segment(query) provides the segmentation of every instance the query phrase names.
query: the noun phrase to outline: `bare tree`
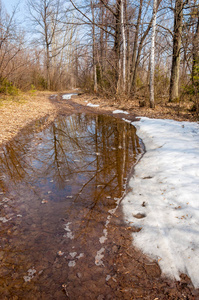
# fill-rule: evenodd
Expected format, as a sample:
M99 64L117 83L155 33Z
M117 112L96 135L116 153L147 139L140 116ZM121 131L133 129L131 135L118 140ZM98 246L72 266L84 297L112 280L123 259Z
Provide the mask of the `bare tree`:
M128 93L130 93L132 85L132 83L134 83L133 85L135 88L135 79L136 59L138 48L138 42L140 27L141 21L141 17L143 5L143 0L140 0L139 6L139 10L137 18L137 21L135 27L136 28L135 31L133 47L132 59L131 72L130 80L128 84Z
M192 54L193 57L192 62L192 82L194 82L194 77L197 76L199 72L198 67L199 69L199 7L197 10L197 20L196 27L193 39Z
M67 26L66 17L66 13L65 9L61 0L28 0L28 8L32 23L36 32L36 37L35 41L39 46L44 47L45 51L45 61L46 75L47 89L50 89L52 85L51 82L51 77L52 63L55 62L55 57L57 57L68 44L71 40L70 34L65 34L71 30ZM69 41L65 38L69 35Z
M123 53L123 71L122 84L122 88L123 92L126 92L126 57L127 53L126 48L126 37L125 32L124 15L124 0L121 0L121 27L122 37Z
M153 0L153 13L152 26L151 43L150 63L150 106L151 108L155 108L154 91L154 79L155 61L155 39L156 25L157 1L158 0Z
M21 31L19 30L15 20L16 9L14 9L10 17L7 13L3 8L0 0L0 80L1 82L6 79L11 81L11 78L14 79L14 72L16 75L16 73L18 69L22 64L21 60L18 59L20 55L20 52L23 50L24 46L24 41L22 37L23 35Z
M172 62L171 73L170 84L169 101L175 101L179 96L179 79L180 61L180 57L181 41L182 35L183 15L183 7L184 5L183 0L176 0L175 3L174 16L174 20L173 41L173 49Z
M94 5L92 0L90 2L92 14L92 32L93 46L92 44L93 48L93 71L94 75L93 73L94 79L94 92L96 93L98 89L97 80L97 70L96 66L97 62L96 57L96 43L95 26L95 18Z

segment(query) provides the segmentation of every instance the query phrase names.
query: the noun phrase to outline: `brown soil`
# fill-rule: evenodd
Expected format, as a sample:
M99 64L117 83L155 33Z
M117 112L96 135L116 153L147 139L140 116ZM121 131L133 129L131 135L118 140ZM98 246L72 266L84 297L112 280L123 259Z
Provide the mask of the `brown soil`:
M138 250L132 247L132 239L131 234L136 228L127 227L122 220L122 209L120 208L111 223L111 229L113 237L107 242L105 259L112 259L112 273L104 288L104 291L110 287L115 293L115 299L171 299L175 300L180 299L199 299L199 290L195 290L188 276L182 274L180 283L163 277L157 262L152 261L145 256ZM185 110L179 113L176 109L175 105L161 107L157 106L156 110L152 110L146 107L139 108L139 101L110 101L95 96L83 94L79 96L74 96L72 100L62 100L61 96L54 96L50 93L38 93L34 96L27 96L24 101L3 101L0 107L0 144L4 143L9 140L14 136L26 125L46 115L50 115L52 121L58 113L69 114L73 112L102 112L110 115L115 108L119 109L128 110L131 114L127 117L134 121L135 115L152 117L157 118L168 118L178 120L194 120L193 116ZM100 104L100 108L86 107L86 101L96 104ZM107 291L107 296L101 294L95 299L114 299L109 297ZM67 295L67 289L63 284L63 291L66 295L66 299L70 299ZM78 283L78 277L72 281ZM117 117L122 117L118 114Z

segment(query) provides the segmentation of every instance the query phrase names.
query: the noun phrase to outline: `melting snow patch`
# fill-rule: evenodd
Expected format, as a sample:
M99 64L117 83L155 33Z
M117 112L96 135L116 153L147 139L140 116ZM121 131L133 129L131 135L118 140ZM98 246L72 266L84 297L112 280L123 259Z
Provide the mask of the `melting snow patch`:
M88 103L87 106L92 107L99 107L99 105L97 104Z
M69 222L63 226L65 226L64 230L68 231L67 232L67 234L63 236L66 237L67 237L71 239L74 239L74 235L73 235L71 230L70 230L69 226L71 223L72 222Z
M77 257L77 259L79 259L84 257L84 253L80 253Z
M75 257L77 254L77 252L72 252L70 253L69 253L72 258L76 258Z
M4 223L5 223L11 220L11 218L8 219L4 217L0 217L0 221Z
M69 261L68 266L71 267L75 267L76 263L75 261Z
M106 276L106 281L109 281L111 278L111 276L109 275Z
M157 259L163 273L168 276L175 279L180 280L180 274L185 273L190 277L195 287L199 288L198 264L199 266L199 175L199 123L179 122L171 120L160 120L145 118L141 118L141 120L132 124L136 127L138 136L143 139L146 148L146 152L135 168L135 172L129 183L132 190L124 199L122 203L125 216L127 221L134 226L143 228L138 232L132 233L135 246L139 247L145 254ZM140 219L133 217L138 214L143 214L147 216Z
M107 239L108 233L107 229L105 229L103 230L104 236L100 237L99 240L101 244L105 242Z
M30 282L33 278L36 272L36 270L34 268L33 266L33 268L28 270L27 273L28 271L28 276L25 276L23 277L25 282Z
M68 237L70 239L74 239L74 234L73 236L72 232L67 232L66 236L65 234L64 237Z
M128 123L131 123L131 120L130 120L123 118L122 119L122 120Z
M119 114L121 113L126 114L130 114L128 112L121 110L116 110L112 112L114 113L112 114Z
M98 266L102 265L103 267L104 265L102 259L104 256L102 253L105 251L105 248L101 248L97 253L97 255L95 257L95 264Z
M72 99L70 98L74 95L78 95L74 93L71 94L68 94L62 95L62 98L65 100Z
M119 205L120 201L123 198L114 198L115 201L116 199L116 207L113 209L111 209L107 212L109 212L109 216L108 214L107 219L105 225L105 229L103 231L103 237L102 235L99 239L99 241L101 244L105 243L106 239L107 240L108 235L108 231L107 229L113 214L115 213Z

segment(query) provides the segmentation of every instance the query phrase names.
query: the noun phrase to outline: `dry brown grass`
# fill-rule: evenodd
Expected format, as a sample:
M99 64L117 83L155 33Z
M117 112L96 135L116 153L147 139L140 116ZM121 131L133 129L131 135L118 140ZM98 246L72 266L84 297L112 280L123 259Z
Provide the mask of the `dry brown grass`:
M24 93L14 97L8 96L2 96L0 99L0 144L6 142L14 136L19 132L21 128L35 120L40 118L48 114L52 116L56 114L56 107L50 102L49 97L51 93L49 92L38 92L33 95L26 93Z
M167 99L160 99L156 101L156 106L154 110L149 107L149 101L146 100L146 106L140 107L139 101L143 99L143 97L126 99L125 97L117 98L104 98L94 95L83 94L74 100L80 103L85 103L85 101L91 102L94 104L100 104L101 108L110 110L117 109L127 110L133 114L140 116L144 116L154 118L163 118L172 119L180 121L198 121L198 118L196 114L192 113L190 109L191 109L192 103L184 100L179 103L168 103Z

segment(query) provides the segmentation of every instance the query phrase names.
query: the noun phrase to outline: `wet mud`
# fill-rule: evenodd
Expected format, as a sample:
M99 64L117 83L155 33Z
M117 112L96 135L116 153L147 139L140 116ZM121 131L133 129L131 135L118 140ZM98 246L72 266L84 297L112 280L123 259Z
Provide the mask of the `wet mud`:
M163 278L157 263L148 259L139 251L132 246L132 231L141 229L129 227L125 223L121 205L122 198L128 189L128 176L132 171L132 167L138 160L143 152L143 146L133 126L123 121L119 117L115 118L107 115L91 114L91 110L85 108L83 114L81 105L74 104L71 99L54 121L48 124L48 117L42 119L27 127L14 139L0 149L0 221L1 229L0 262L0 299L99 299L197 299L198 295L186 276L182 276L181 282L176 282Z

